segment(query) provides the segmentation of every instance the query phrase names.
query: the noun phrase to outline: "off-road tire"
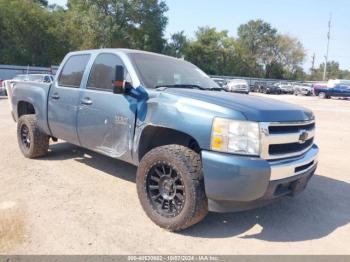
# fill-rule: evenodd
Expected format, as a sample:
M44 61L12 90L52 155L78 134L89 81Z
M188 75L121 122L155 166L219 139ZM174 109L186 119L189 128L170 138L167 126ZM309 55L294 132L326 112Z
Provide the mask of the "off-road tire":
M24 115L19 118L17 125L17 133L18 143L22 153L27 158L32 158L30 159L41 157L46 155L48 151L49 145L49 136L42 132L38 125L36 115ZM21 133L24 126L28 127L28 135L30 139L30 143L29 147L26 147L22 140L22 135Z
M157 225L169 231L179 231L187 228L201 221L208 214L208 202L205 192L201 160L199 154L186 147L178 145L168 145L155 148L146 154L142 159L138 168L136 181L139 200L147 216ZM166 217L159 213L152 204L151 200L148 193L147 184L147 177L151 169L158 164L165 164L170 166L181 176L184 186L186 194L185 193L183 207L179 214L173 217Z

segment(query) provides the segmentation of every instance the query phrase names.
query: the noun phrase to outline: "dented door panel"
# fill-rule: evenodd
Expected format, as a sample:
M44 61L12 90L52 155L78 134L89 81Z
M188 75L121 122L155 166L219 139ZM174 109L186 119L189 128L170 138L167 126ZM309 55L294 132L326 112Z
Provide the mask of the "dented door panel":
M132 140L133 140L136 106L137 100L129 96L113 94L112 92L91 90L85 89L82 96L91 99L91 105L87 105L81 104L79 108L78 119L78 135L81 145L92 150L109 156L114 158L118 158L126 161L131 162Z

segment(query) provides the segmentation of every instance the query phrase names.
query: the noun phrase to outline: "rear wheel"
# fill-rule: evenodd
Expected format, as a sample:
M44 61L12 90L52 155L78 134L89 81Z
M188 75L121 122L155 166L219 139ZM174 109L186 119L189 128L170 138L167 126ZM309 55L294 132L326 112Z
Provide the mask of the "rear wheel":
M37 120L35 115L24 115L19 118L17 126L17 135L19 146L24 156L28 158L35 158L43 156L47 154L49 146L49 136L42 132L37 124Z
M169 145L156 148L152 150L143 157L138 168L137 175L137 188L139 199L144 210L150 219L159 226L170 231L178 231L187 228L203 219L206 215L208 211L207 200L204 189L204 184L201 166L201 161L199 155L195 152L185 147L177 145Z

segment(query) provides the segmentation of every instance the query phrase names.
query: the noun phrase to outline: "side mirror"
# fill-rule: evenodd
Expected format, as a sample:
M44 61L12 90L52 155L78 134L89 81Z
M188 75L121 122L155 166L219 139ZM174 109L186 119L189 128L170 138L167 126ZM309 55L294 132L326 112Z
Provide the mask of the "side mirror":
M125 86L124 71L124 67L120 65L117 65L115 71L115 79L113 85L113 93L116 94L124 94L125 92Z

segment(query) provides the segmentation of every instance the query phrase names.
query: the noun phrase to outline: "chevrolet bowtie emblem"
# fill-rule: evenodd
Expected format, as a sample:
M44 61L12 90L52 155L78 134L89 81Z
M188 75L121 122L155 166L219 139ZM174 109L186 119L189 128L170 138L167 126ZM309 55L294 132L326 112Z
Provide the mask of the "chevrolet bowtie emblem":
M301 130L300 132L299 139L299 143L302 144L306 142L309 136L308 132L305 130Z

